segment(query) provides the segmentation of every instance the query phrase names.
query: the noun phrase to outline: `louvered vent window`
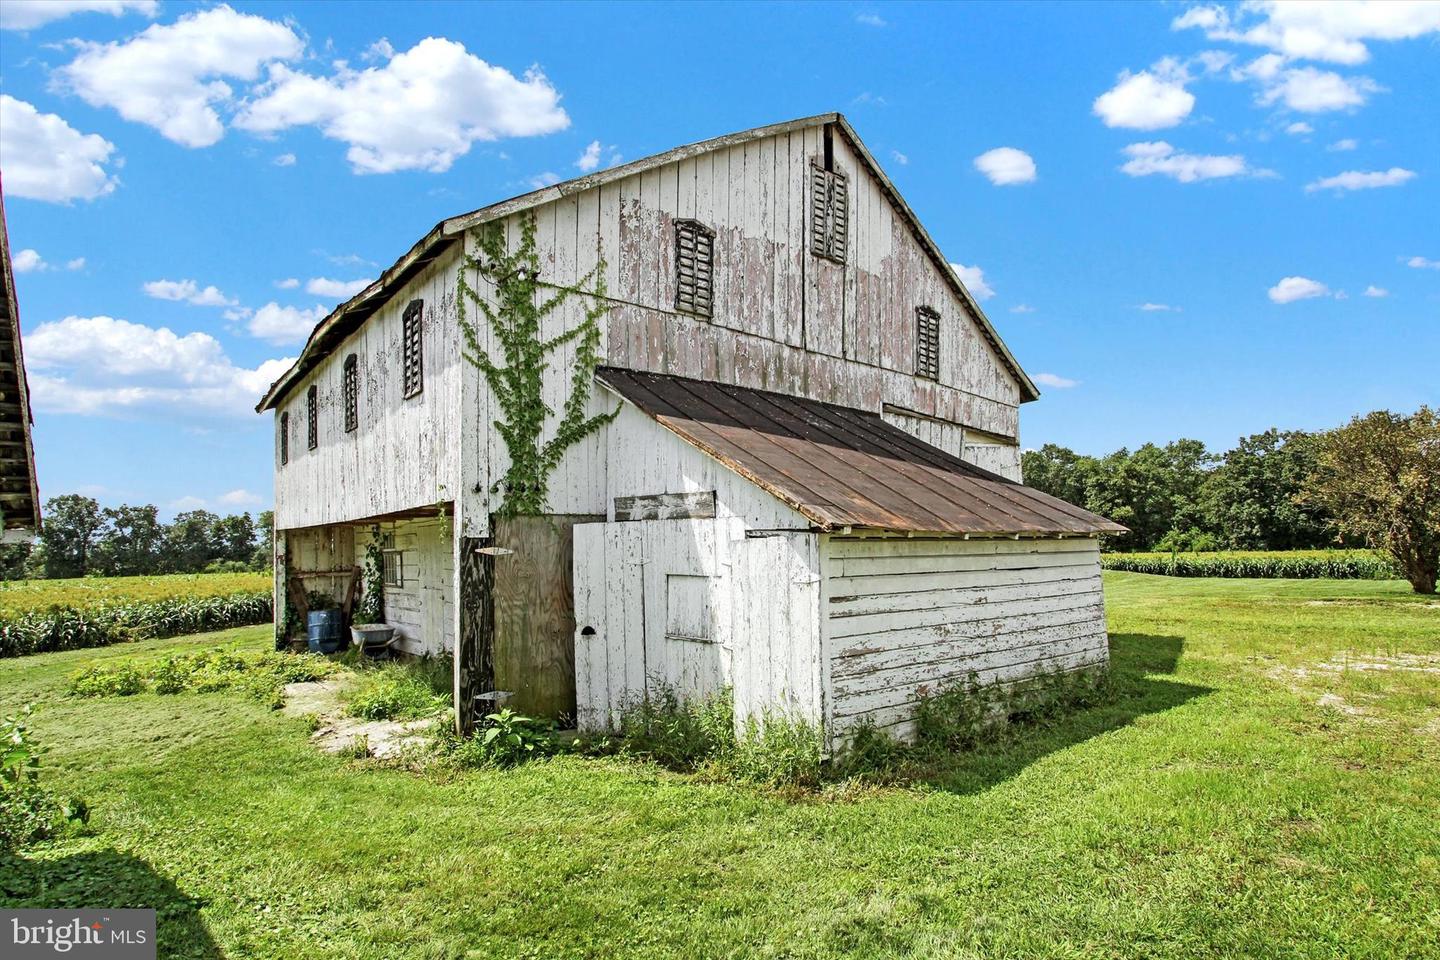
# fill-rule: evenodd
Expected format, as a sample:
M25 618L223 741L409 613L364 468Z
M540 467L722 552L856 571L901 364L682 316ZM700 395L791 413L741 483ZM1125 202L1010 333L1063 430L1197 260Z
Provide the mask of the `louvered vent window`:
M708 317L713 316L713 277L714 231L698 221L687 219L676 221L676 310Z
M928 379L939 380L939 313L930 307L922 306L916 309L917 324L916 337L916 375Z
M280 462L282 466L288 464L289 450L289 412L281 412L279 419L279 450Z
M812 161L811 206L811 253L842 264L846 260L848 229L848 177L838 170L828 170Z
M358 357L354 354L349 354L343 365L342 390L345 407L344 428L346 432L354 432L358 427Z
M404 397L408 398L419 394L423 389L423 354L422 343L423 301L418 299L410 302L404 311L402 328L403 346L403 375Z
M318 387L312 384L307 391L307 445L309 449L316 449L318 445Z

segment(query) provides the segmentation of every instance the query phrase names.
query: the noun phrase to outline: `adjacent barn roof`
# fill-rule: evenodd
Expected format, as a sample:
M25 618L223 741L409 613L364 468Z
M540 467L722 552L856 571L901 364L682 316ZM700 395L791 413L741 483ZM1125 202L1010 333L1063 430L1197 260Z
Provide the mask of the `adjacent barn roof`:
M893 531L985 535L1083 535L1125 532L1126 528L1090 512L977 467L917 439L873 413L781 394L673 376L602 367L596 378L671 431L797 510L824 531L847 527Z
M441 221L368 287L319 321L294 364L271 386L256 408L258 413L276 406L300 380L393 295L395 291L473 228L572 195L681 160L763 138L833 123L848 141L891 200L962 302L968 306L982 333L1019 384L1022 402L1039 398L1039 390L1015 359L982 309L955 274L942 252L843 115L833 112L760 127L688 145L608 169L565 181Z
M18 308L2 197L0 197L0 514L3 518L0 535L5 540L28 537L39 530L40 518L31 431L31 414L21 340Z

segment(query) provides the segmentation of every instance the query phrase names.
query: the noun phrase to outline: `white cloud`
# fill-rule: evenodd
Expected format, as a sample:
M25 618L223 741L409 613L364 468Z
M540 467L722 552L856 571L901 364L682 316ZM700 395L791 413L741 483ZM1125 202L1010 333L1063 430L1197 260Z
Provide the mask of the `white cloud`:
M235 91L220 77L254 82L265 64L299 57L305 45L289 25L219 6L181 16L173 25L154 24L128 41L104 43L76 41L81 51L73 61L55 73L59 86L73 91L93 106L115 108L124 118L153 127L169 140L192 148L212 145L221 139L225 129L217 108L232 103Z
M576 161L574 165L583 172L589 172L599 167L602 146L599 140L593 140L585 149Z
M459 42L429 36L407 51L392 56L385 65L357 71L339 63L332 77L313 76L277 63L270 65L268 79L236 118L235 125L260 134L272 134L292 127L314 125L327 137L350 145L346 155L355 173L386 173L401 170L445 171L476 142L551 133L569 127L569 117L559 105L560 94L537 67L518 77L473 55Z
M1182 312L1181 308L1163 303L1146 302L1138 306L1139 310L1146 312Z
M1194 107L1195 97L1185 87L1188 77L1171 61L1164 61L1151 69L1132 74L1128 70L1121 73L1115 86L1095 99L1091 109L1109 127L1151 130L1175 126L1187 117Z
M235 366L216 339L199 331L181 336L164 327L156 328L106 316L84 317L70 316L58 321L42 324L26 337L26 356L35 406L44 412L109 415L156 412L169 416L249 415L260 396L292 363L290 358L267 361L252 369Z
M900 151L891 149L891 158L899 165L903 166L908 165L909 161L908 156Z
M1327 151L1332 152L1343 152L1355 150L1358 146L1357 140L1350 138L1346 138L1337 141L1326 147Z
M308 309L280 305L273 301L256 310L248 322L248 331L255 337L277 345L286 345L302 343L306 340L316 324L330 312L326 307L318 305Z
M300 285L300 281L296 278L287 278L273 282L274 286L280 289L297 289Z
M967 266L957 263L950 263L951 267L958 276L967 290L978 300L988 300L996 294L986 281L982 268L978 266Z
M1412 256L1405 261L1406 265L1412 268L1423 269L1440 269L1440 260L1434 260L1428 259L1422 256Z
M306 292L310 294L347 300L354 296L371 284L374 280L367 278L350 281L342 281L325 278L311 278L306 285Z
M1248 168L1244 157L1239 155L1195 155L1179 152L1166 141L1131 143L1122 151L1131 158L1120 167L1121 171L1132 177L1159 175L1167 176L1183 183L1248 174L1260 174Z
M99 135L79 133L56 114L42 114L31 104L0 93L0 128L5 132L0 138L0 165L7 193L14 196L65 204L75 199L92 200L114 191L117 181L104 167L116 147Z
M1383 87L1365 76L1345 77L1331 71L1323 71L1312 67L1290 68L1271 74L1267 65L1261 72L1268 75L1258 77L1261 87L1256 99L1260 105L1268 106L1280 101L1290 109L1308 113L1315 113L1359 107L1365 104L1370 94L1384 91Z
M1386 187L1392 187L1402 185L1417 176L1416 172L1394 166L1386 171L1348 171L1312 182L1305 187L1306 192L1325 190L1348 191Z
M551 171L546 171L531 177L526 181L532 190L538 190L558 183L561 179L558 175Z
M1268 296L1271 301L1278 304L1285 304L1300 300L1328 296L1332 293L1325 284L1301 276L1292 276L1284 278L1268 290Z
M1237 18L1221 6L1198 6L1185 11L1171 23L1173 29L1199 28L1211 39L1263 46L1291 58L1318 60L1350 65L1364 62L1370 57L1365 41L1374 40L1390 41L1415 38L1440 31L1440 4L1427 0L1411 2L1387 2L1383 0L1252 0L1240 6Z
M1028 304L1022 303L1010 308L1009 312L1016 314L1028 314L1036 312L1036 308Z
M177 513L181 513L206 509L209 501L197 496L187 495L168 502L167 508Z
M244 508L262 505L265 501L261 496L245 489L239 488L224 493L215 499L217 503L224 506Z
M1388 297L1389 293L1387 289L1373 285L1369 285L1363 292L1363 296L1373 298L1383 298Z
M1055 374L1042 372L1034 375L1033 380L1038 384L1053 388L1061 389L1073 387L1078 385L1079 381L1063 377Z
M880 16L872 12L862 12L856 14L854 18L856 22L862 25L879 28L887 27L889 23Z
M976 157L973 162L975 168L983 174L995 185L1012 185L1033 182L1036 178L1036 166L1032 157L1027 153L1014 147L999 147L990 150Z
M144 283L141 288L149 296L156 299L182 302L198 306L233 307L238 304L238 300L227 297L216 287L212 285L201 288L197 282L189 279L174 281L161 279Z
M23 249L12 257L12 268L15 273L25 273L44 270L49 266L43 259L38 252L33 249Z
M228 321L236 322L245 320L252 316L254 312L251 308L240 306L225 309L222 313L223 318Z
M153 19L158 9L158 0L5 0L0 6L0 29L11 30L30 30L75 14L89 12L104 13L118 17L132 10Z
M15 273L41 272L55 270L60 268L48 262L35 249L22 249L12 257L12 268ZM65 270L73 271L83 269L86 262L84 256L67 261L64 265Z
M295 165L297 161L297 156L293 153L287 153L276 156L272 162L274 166L287 167Z
M1313 127L1309 124L1302 121L1298 121L1288 125L1285 129L1286 133L1292 135L1307 135L1314 132Z

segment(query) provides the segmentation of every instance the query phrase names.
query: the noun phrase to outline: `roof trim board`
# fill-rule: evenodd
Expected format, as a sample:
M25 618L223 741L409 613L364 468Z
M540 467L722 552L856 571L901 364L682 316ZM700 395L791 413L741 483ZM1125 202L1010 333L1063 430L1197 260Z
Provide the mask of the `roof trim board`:
M472 228L520 212L656 168L717 150L772 136L834 123L900 212L955 293L971 311L984 336L1021 387L1022 402L1037 399L1041 393L1016 360L981 307L950 267L938 246L843 115L831 112L751 129L687 145L601 171L558 183L441 221L373 283L334 310L316 325L295 363L272 384L255 408L258 413L274 407L345 337L386 301L390 294Z

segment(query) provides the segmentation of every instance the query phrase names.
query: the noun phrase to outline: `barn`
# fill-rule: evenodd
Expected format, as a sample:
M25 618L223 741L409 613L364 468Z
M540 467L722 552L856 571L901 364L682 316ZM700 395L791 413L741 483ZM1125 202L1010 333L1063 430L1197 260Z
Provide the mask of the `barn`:
M463 725L499 691L518 709L590 730L611 729L628 706L666 689L693 699L733 691L737 724L778 711L820 725L835 743L862 722L906 737L919 699L959 682L1006 683L1043 673L1101 668L1108 660L1097 537L1124 528L1021 484L1018 408L1040 395L980 307L843 115L826 114L723 136L546 188L438 223L374 283L320 321L297 359L256 408L275 415L277 646L288 642L312 602L349 608L372 580L406 653L454 657L457 715ZM546 316L536 338L558 345L543 373L543 405L555 413L572 400L604 423L566 448L553 465L543 515L512 515L501 508L510 410L466 353L496 354L497 332L481 322L466 345L463 289L491 303L500 290L478 261L485 230L513 245L534 237L540 287L592 290ZM573 377L583 347L566 335L598 316L597 362ZM550 416L540 441L553 439L559 416Z
M0 543L28 543L40 529L40 501L36 480L32 435L32 419L21 339L20 322L3 200L0 195Z

